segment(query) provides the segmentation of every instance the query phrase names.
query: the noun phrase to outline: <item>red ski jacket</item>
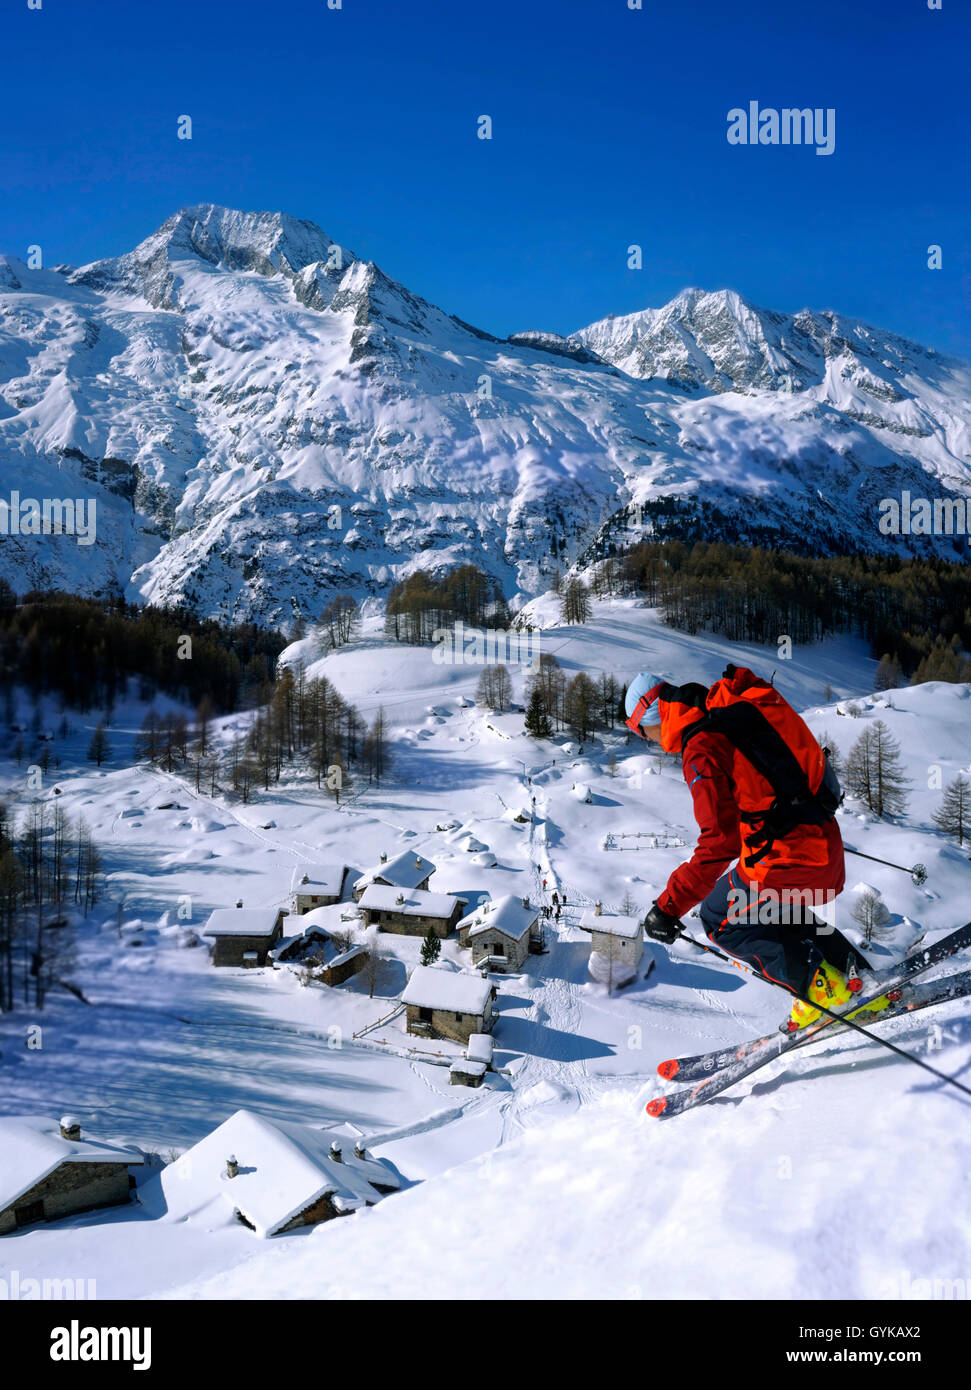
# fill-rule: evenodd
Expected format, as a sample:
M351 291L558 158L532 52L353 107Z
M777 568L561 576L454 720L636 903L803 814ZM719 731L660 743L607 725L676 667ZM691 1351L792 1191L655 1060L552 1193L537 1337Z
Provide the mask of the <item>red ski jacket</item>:
M693 809L700 833L692 858L673 872L657 903L661 910L679 918L709 895L716 883L743 851L743 837L733 771L738 754L726 736L706 727L690 739L682 755L683 772L693 799ZM801 826L780 841L758 867L758 887L819 892L825 899L842 891L845 880L843 844L835 818L822 826ZM679 748L684 730L705 713L697 708L660 702L663 746L670 752ZM744 880L751 882L754 876L740 860L737 871Z

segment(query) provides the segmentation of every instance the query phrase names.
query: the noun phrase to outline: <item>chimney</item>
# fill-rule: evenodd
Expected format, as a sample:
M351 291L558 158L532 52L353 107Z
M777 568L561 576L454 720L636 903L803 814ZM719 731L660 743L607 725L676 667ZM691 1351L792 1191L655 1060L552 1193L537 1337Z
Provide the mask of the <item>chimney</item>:
M301 880L301 883L305 884L310 882L308 873L304 873L304 874Z
M236 1177L239 1171L238 1162L235 1156L231 1155L227 1160L225 1176L231 1179Z
M241 909L243 906L243 901L241 898L237 900L235 905L237 909Z
M384 864L387 863L387 854L383 851L380 856L380 863Z
M529 897L522 897L522 904L523 908L528 909L530 905Z
M403 894L399 892L396 898L396 905L403 905L405 902L405 898Z
M337 1140L335 1140L331 1143L329 1156L332 1161L336 1163L342 1163L342 1152L341 1147Z
M599 902L595 902L594 915L598 917L602 915L602 904Z
M366 1159L367 1156L365 1144L363 1139L358 1139L355 1144L354 1153L355 1157L359 1159Z
M82 1136L80 1122L76 1117L69 1115L61 1116L59 1123L60 1135L63 1139L74 1142L80 1141Z
M422 867L422 860L420 855L416 855L415 860L416 867Z

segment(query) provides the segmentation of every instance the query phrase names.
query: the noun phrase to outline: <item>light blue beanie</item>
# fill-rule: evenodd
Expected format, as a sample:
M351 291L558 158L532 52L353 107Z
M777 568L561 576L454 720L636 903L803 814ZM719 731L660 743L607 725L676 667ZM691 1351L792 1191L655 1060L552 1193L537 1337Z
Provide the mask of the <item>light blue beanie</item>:
M629 720L642 696L654 687L666 682L670 679L663 675L640 672L628 686L625 698L625 713ZM640 726L659 722L658 713L658 699L656 698L645 711L640 721Z

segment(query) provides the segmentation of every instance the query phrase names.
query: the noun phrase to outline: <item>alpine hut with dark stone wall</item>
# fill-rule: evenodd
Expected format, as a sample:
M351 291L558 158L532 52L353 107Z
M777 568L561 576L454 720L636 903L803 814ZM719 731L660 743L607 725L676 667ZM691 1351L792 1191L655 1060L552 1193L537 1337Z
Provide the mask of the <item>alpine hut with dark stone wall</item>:
M266 966L268 953L282 935L283 910L275 907L263 908L244 908L240 901L235 908L220 908L212 912L201 935L212 939L214 944L212 957L214 966Z
M65 1115L59 1123L43 1115L0 1117L0 1236L41 1221L50 1221L84 1212L128 1203L135 1180L130 1170L145 1163L142 1152L83 1138L79 1119Z
M374 883L368 886L361 897L359 905L367 926L377 926L379 930L398 934L426 936L430 930L440 938L445 938L454 930L466 905L466 900L450 895L418 890L408 890Z

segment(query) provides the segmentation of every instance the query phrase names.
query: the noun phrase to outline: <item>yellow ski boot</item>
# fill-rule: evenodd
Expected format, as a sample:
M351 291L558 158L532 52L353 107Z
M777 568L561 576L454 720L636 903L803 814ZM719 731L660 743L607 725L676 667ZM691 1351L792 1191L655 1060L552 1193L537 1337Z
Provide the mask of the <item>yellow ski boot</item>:
M863 982L856 975L848 979L828 961L822 961L816 971L807 991L806 1000L797 999L793 1002L789 1017L782 1026L784 1032L795 1032L817 1021L822 1015L822 1010L811 1006L818 1003L830 1010L842 1010L863 987ZM856 1011L848 1012L845 1016L852 1019L863 1013L878 1013L887 1008L892 1000L894 991L873 1000Z

